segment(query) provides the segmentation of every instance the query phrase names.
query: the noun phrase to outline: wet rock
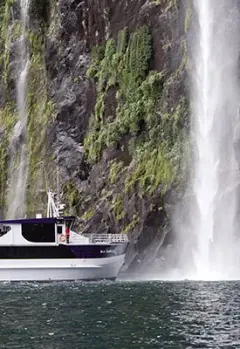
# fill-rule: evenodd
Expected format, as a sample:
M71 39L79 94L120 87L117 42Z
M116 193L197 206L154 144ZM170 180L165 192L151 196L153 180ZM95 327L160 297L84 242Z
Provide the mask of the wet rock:
M140 188L138 179L127 192L126 181L129 174L133 173L138 163L138 159L131 149L132 144L143 141L152 122L139 124L139 132L133 135L128 131L114 143L106 147L95 164L88 160L83 147L85 138L88 133L97 97L96 81L87 78L86 73L91 63L93 47L104 45L108 38L117 39L119 31L127 27L129 34L146 25L151 32L152 48L149 70L164 72L164 86L159 87L159 101L161 108L157 115L164 121L167 115L171 118L178 101L187 94L183 87L186 77L183 48L186 37L184 31L184 6L173 7L173 1L167 0L157 5L151 1L141 0L124 1L102 0L85 1L75 0L62 0L51 3L49 14L38 2L30 12L31 19L30 28L36 36L42 38L39 45L44 47L45 60L43 62L47 94L54 107L53 115L41 127L46 129L46 159L49 175L58 168L61 187L66 190L65 199L69 201L69 210L78 216L81 229L86 232L105 233L128 233L131 243L127 264L138 265L147 261L145 250L148 245L153 255L159 258L159 245L165 235L165 228L169 225L167 207L171 203L166 194L162 194L162 185L157 186L153 193L145 192ZM17 43L14 41L10 54L10 73L7 90L2 78L0 81L0 106L4 106L8 100L16 101L16 81L18 72ZM110 86L104 95L105 110L103 116L104 122L112 122L116 116L117 100L116 93L119 86ZM16 145L20 142L21 134L14 129ZM13 15L19 18L19 6L14 6ZM51 17L53 6L56 6L55 16ZM180 121L173 126L181 128ZM113 170L114 164L116 173L112 174ZM137 62L141 64L141 56ZM0 74L4 68L0 66ZM118 178L113 180L114 175Z
M56 117L48 136L50 147L61 169L62 182L72 181L83 197L82 206L78 212L80 215L89 210L94 212L93 216L87 220L80 221L82 229L89 232L111 232L118 233L129 227L129 237L133 243L127 264L137 265L146 262L147 258L144 253L146 246L150 246L156 257L159 251L159 241L163 243L163 233L167 215L164 207L167 202L161 202L161 185L151 197L145 196L138 192L137 185L130 194L125 194L124 189L126 174L131 172L136 165L136 160L132 158L128 145L131 138L127 135L120 140L118 144L109 147L104 150L102 157L97 164L87 164L82 147L89 125L89 121L94 109L96 98L96 87L93 81L89 81L86 76L86 72L91 60L91 48L97 44L103 44L108 37L116 38L120 30L127 26L130 32L143 25L150 26L152 35L153 53L151 61L151 69L160 71L164 69L169 72L177 70L182 60L182 37L184 29L184 9L170 13L166 11L167 6L156 6L145 0L127 2L127 1L76 1L61 0L59 4L61 20L59 31L60 42L48 36L46 44L46 61L49 80L49 92L56 108ZM176 101L183 92L183 83L186 78L185 70L179 72L178 78L172 77L172 85L169 78L169 91L164 103L174 106ZM104 117L110 119L115 117L116 101L115 97L116 91L111 87L105 100L105 113ZM110 183L109 178L110 165L115 161L123 163L126 167L124 176L120 176L116 183ZM115 211L117 198L124 213L123 218L116 219ZM170 49L164 52L162 42L169 43Z

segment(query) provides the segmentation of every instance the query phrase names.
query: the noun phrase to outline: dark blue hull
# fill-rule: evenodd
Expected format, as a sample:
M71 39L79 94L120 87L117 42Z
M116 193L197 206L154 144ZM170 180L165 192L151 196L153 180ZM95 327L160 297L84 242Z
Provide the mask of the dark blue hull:
M75 258L80 259L103 258L118 256L124 254L126 250L128 243L117 243L119 244L103 245L65 245L65 244L57 246L0 246L0 259L70 259Z

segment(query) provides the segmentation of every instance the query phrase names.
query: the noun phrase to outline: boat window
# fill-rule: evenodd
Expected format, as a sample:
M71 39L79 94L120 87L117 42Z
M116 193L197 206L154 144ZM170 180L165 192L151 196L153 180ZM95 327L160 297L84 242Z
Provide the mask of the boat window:
M0 225L0 237L1 237L7 233L11 230L11 227L10 226Z
M22 236L27 240L31 242L46 243L56 242L55 241L55 225L54 223L52 224L22 224Z
M62 234L62 228L64 227L60 226L57 226L57 234Z

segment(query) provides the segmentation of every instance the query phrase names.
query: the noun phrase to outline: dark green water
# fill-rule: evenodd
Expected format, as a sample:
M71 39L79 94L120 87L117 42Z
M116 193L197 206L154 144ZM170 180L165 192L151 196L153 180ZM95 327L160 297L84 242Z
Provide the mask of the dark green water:
M151 282L141 282L137 283L125 282L107 283L94 283L17 284L0 284L0 348L53 349L110 349L185 348L240 348L240 283L211 283L183 282L173 283Z

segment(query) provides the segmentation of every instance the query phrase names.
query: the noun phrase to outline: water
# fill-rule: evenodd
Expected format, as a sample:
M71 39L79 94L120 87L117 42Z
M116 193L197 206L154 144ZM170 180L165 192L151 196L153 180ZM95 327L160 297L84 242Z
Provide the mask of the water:
M238 234L239 226L238 202L240 177L233 147L234 130L238 122L239 95L240 95L238 71L240 47L239 32L240 15L237 0L194 0L194 13L193 34L189 43L192 61L192 68L189 72L191 82L192 138L194 154L194 173L191 187L192 199L187 211L183 214L184 221L180 226L184 232L179 234L182 238L182 246L187 242L188 246L182 247L182 257L185 270L185 277L194 279L205 280L239 279L240 273L239 249L240 245ZM190 258L191 250L193 257L191 262Z
M26 104L27 92L27 80L29 65L29 56L27 40L27 31L29 23L29 10L30 0L20 0L22 31L19 41L19 59L20 63L19 68L19 75L17 83L17 105L19 118L14 128L10 145L9 181L8 204L7 218L11 219L24 217L25 213L25 207L28 169L27 156L26 136L27 126L27 108Z
M205 277L209 270L209 248L210 244L213 239L214 219L214 202L218 187L218 183L217 162L219 158L218 149L211 134L214 133L214 119L216 106L212 96L215 92L215 87L213 88L212 82L216 83L215 79L210 75L216 71L217 66L210 64L213 58L212 54L213 34L213 10L208 0L200 0L195 3L199 16L200 33L199 34L199 42L200 46L197 54L196 89L196 95L194 115L196 119L195 125L196 133L195 133L198 156L195 163L196 168L194 186L194 193L196 197L198 205L200 219L196 221L198 225L196 226L198 243L196 254L197 273Z
M240 318L240 282L226 283L183 282L173 283L151 282L82 283L19 284L0 284L0 291L1 295L0 302L1 323L0 332L1 339L0 349L63 349L70 348L93 349L142 349L221 348L240 348L240 340L239 324Z

